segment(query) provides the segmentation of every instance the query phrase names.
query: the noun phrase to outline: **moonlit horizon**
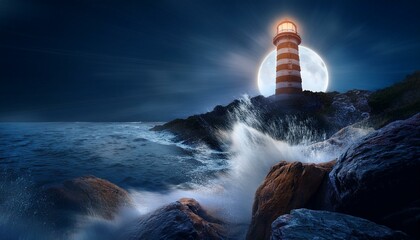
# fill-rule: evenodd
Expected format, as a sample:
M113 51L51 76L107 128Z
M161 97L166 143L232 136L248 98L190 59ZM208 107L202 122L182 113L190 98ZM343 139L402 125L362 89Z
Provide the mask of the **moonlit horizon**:
M316 52L309 48L303 46L299 46L299 53L301 70L302 84L302 89L311 91L316 92L326 92L328 87L329 81L329 77L327 67L323 60ZM258 87L261 94L267 97L275 94L276 58L276 51L274 48L264 59L261 64L259 68L258 75Z

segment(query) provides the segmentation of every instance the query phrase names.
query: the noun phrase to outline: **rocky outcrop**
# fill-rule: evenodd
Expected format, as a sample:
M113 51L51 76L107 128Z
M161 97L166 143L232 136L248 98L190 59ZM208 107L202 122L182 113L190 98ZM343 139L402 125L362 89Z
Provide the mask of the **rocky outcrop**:
M381 240L398 240L409 239L408 236L401 232L392 230L384 226L376 224L370 221L360 218L338 213L323 211L319 211L304 209L291 210L291 213L278 217L272 224L272 240L311 239L322 239L326 240L345 239L358 239Z
M199 240L204 239L208 240L219 239L225 239L225 235L224 223L220 220L214 217L201 207L199 203L193 199L183 198L162 208L157 210L149 215L140 219L124 233L124 236L120 236L119 239L152 239L179 240L183 239L194 240Z
M420 110L420 72L416 72L408 77L403 81L387 88L374 92L359 90L352 90L345 93L332 92L328 93L315 93L307 91L293 98L283 98L276 96L267 97L259 96L249 99L236 100L226 106L217 106L210 112L189 117L185 119L177 119L159 126L155 126L152 130L159 131L169 131L175 135L175 140L184 142L188 144L205 143L210 147L219 150L223 148L224 139L217 135L219 130L230 130L236 121L244 122L250 126L279 140L298 141L307 136L309 131L320 136L324 134L328 138L340 129L358 122L363 126L371 126L377 129L392 121L407 118ZM287 139L293 127L287 117L294 119L308 130L303 131L304 135L298 133L291 139ZM321 138L312 140L320 142ZM248 121L251 117L252 121Z
M371 93L370 91L352 90L345 93L335 95L333 98L330 111L332 113L326 115L330 123L336 125L340 128L341 127L347 126L352 124L363 120L369 117L370 109L368 102L368 99Z
M398 229L420 238L420 128L420 113L406 120L393 122L385 127L366 136L359 142L351 147L338 159L337 163L329 175L328 185L332 210L359 216L390 227L394 229Z
M52 203L56 210L78 213L87 213L100 216L107 219L112 219L121 207L127 207L132 205L131 199L127 191L106 180L91 176L86 176L66 181L62 184L47 189L46 192L49 199ZM62 215L62 213L58 213L58 214Z
M271 234L271 223L279 216L290 212L291 209L306 207L312 204L310 200L314 199L319 187L334 164L334 161L322 164L306 164L299 162L287 163L289 162L281 162L272 167L261 186L256 191L252 212L252 220L247 235L247 239L269 239Z
M319 93L305 92L292 98L281 98L274 96L266 98L262 96L258 96L250 99L235 100L230 104L226 106L216 106L213 111L203 114L191 116L186 119L177 119L160 126L156 126L151 130L160 131L168 131L172 133L176 136L176 141L182 141L189 144L204 143L213 148L217 149L221 149L224 141L217 133L221 130L230 130L233 124L239 121L244 122L248 125L276 139L300 142L303 138L308 137L308 132L312 132L314 136L330 136L340 129L350 124L360 120L368 116L367 112L369 109L362 103L367 103L366 97L369 93L365 91L353 91L348 93L338 94L337 92L329 93ZM348 113L344 120L342 119L335 124L330 124L330 122L343 112ZM300 129L304 128L307 130L295 133L292 133L292 129ZM344 104L339 104L341 98L345 100ZM312 140L322 140L320 138ZM292 139L289 135L293 135Z

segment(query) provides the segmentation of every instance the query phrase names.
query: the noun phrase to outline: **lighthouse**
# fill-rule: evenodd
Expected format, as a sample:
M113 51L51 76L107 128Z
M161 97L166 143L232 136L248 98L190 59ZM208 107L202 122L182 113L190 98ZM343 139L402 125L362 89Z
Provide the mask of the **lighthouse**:
M301 80L299 57L298 46L301 42L301 38L298 34L296 24L291 21L286 19L280 22L277 26L277 31L276 35L273 40L273 44L277 47L276 68L276 88L275 95L286 94L293 94L302 92L302 78Z

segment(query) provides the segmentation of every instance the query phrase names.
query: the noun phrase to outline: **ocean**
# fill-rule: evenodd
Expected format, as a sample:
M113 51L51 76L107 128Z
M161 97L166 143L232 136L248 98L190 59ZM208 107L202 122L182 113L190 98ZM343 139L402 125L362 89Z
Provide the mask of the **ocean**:
M223 154L203 148L194 148L170 141L174 137L167 133L161 133L148 130L158 123L77 123L0 123L0 165L3 173L18 176L25 176L36 185L59 183L69 179L85 175L92 175L106 179L124 188L132 188L155 191L163 191L174 185L204 181L213 173L227 168L226 159Z
M38 190L80 176L92 175L105 179L127 190L135 201L135 212L140 216L183 197L191 197L223 219L243 227L237 237L242 238L250 221L253 198L255 191L273 165L280 161L323 162L329 161L339 156L348 146L368 132L364 130L349 131L339 147L331 147L328 142L320 144L309 143L292 145L284 141L279 141L250 127L245 123L237 122L231 130L225 133L229 141L225 152L214 151L203 145L190 146L174 141L174 136L167 132L149 131L152 127L160 123L144 123L140 122L122 123L51 122L53 123L0 123L0 234L18 235L8 232L12 229L21 229L23 225L33 229L36 234L29 234L16 239L47 239L51 236L60 236L65 239L89 239L85 233L92 232L92 221L102 225L105 220L81 216L75 217L76 226L61 233L42 217L44 211L48 211L47 205ZM119 220L125 216L122 212ZM121 224L116 222L106 224Z

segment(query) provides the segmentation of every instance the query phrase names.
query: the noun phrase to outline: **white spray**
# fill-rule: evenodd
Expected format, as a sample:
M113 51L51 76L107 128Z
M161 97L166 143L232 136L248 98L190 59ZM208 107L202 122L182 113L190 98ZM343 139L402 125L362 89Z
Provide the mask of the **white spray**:
M215 179L201 185L194 184L187 189L180 186L174 186L170 192L160 193L131 190L130 192L136 204L137 215L142 215L150 212L160 207L184 197L194 198L207 209L230 223L245 224L250 222L255 191L262 182L271 167L280 161L314 163L326 162L336 158L352 144L370 131L352 127L348 127L333 136L328 140L314 144L309 140L313 139L312 132L305 126L305 122L298 122L293 117L289 117L284 120L289 122L289 131L286 135L293 136L297 134L307 133L306 138L302 138L301 144L291 145L286 141L278 141L250 126L259 126L258 115L247 97L241 100L238 108L229 116L235 123L230 131L221 132L217 133L228 142L229 150L228 168L226 172L221 174Z
M291 145L286 141L278 141L250 126L258 126L263 123L258 122L259 114L251 103L249 98L246 96L240 100L240 104L230 116L231 120L236 122L230 131L221 132L217 133L228 142L229 148L228 171L217 178L203 185L194 185L192 189L185 190L175 186L171 192L162 194L158 193L130 191L137 202L138 209L141 214L146 213L166 204L184 197L194 198L208 209L214 211L226 220L235 223L246 223L250 221L255 191L262 182L271 167L280 161L314 163L327 162L336 158L351 144L370 131L357 128L349 127L335 135L329 140L313 144L309 140L314 139L313 132L303 123L290 116L286 118L290 127L286 137L304 133L306 134L299 145Z

